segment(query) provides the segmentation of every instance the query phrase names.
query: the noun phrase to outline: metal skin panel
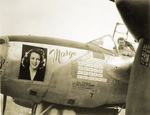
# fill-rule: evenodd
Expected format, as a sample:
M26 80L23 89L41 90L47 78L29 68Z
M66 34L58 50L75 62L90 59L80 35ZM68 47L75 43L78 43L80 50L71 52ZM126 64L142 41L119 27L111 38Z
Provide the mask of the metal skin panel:
M43 82L45 83L39 82L38 82L27 80L22 80L18 79L19 75L20 66L21 62L22 48L22 44L18 44L9 42L8 52L7 59L7 64L5 74L5 87L2 91L6 92L6 94L16 98L28 99L37 103L41 101L44 93L46 91L48 82ZM31 92L35 92L33 91L37 92L36 97L35 95L31 95ZM3 81L2 82L3 84Z
M2 88L4 91L7 90L7 94L15 98L29 100L35 103L40 103L41 101L45 101L50 103L61 104L69 106L82 107L95 107L103 105L120 104L125 103L127 88L128 84L129 72L131 64L132 64L133 58L125 56L117 55L112 56L108 54L95 52L88 47L87 49L68 47L56 45L50 45L35 43L17 42L13 42L9 42L8 54L7 58L8 64L7 66L5 88ZM45 59L46 65L46 69L44 79L44 81L38 81L18 79L19 77L20 66L22 58L23 51L24 47L28 47L25 49L30 49L31 47L35 47L45 48L47 51L47 55Z

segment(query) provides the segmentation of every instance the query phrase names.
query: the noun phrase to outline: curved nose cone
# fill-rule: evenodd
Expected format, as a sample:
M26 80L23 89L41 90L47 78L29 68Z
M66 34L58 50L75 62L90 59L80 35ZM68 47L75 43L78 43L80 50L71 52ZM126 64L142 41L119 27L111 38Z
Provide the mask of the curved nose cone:
M136 38L137 39L143 38L146 39L150 39L150 10L150 0L117 0L115 1L118 9L124 21L129 29Z

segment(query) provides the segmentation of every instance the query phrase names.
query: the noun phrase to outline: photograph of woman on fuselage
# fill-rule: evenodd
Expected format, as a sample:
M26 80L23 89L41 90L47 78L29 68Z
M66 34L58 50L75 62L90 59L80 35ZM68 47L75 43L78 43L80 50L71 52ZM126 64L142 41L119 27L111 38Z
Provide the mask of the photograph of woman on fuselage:
M22 57L21 62L19 75L19 79L29 80L40 81L44 81L45 72L46 64L46 59L47 49L45 48L35 47L33 46L23 45L22 52Z

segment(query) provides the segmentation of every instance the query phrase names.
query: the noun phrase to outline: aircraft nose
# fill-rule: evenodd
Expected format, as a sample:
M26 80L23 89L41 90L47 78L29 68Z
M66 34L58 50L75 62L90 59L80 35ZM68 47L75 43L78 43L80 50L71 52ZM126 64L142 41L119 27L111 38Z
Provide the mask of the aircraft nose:
M134 36L138 39L142 38L146 39L150 39L150 33L149 29L150 25L149 21L150 19L150 9L149 11L150 5L149 0L115 0L117 7L123 19L127 26Z

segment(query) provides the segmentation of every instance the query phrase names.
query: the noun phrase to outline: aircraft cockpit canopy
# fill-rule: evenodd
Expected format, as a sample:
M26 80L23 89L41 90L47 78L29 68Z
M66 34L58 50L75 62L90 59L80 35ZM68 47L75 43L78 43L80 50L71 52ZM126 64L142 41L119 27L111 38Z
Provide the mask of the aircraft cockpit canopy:
M124 37L120 36L116 36L118 37L114 39L113 37L109 35L106 35L102 37L97 39L90 42L89 43L93 45L95 45L99 47L101 47L114 52L114 53L122 56L126 56L133 57L135 54L136 49L137 45L137 43L130 41Z
M129 32L125 25L120 23L116 23L116 25L112 36L110 35L106 35L94 40L89 42L90 44L98 46L114 52L114 54L116 54L122 56L126 56L133 57L135 54L136 48L137 50L138 43L137 43Z
M106 49L109 50L113 51L113 50L115 46L115 45L111 36L110 35L106 35L104 36L99 38L95 40L89 42L90 44L98 46Z

